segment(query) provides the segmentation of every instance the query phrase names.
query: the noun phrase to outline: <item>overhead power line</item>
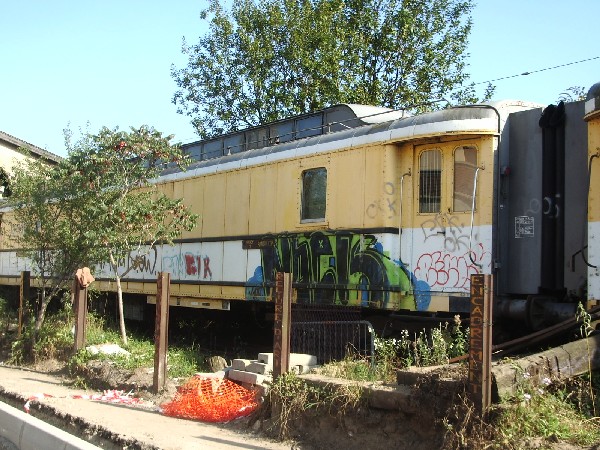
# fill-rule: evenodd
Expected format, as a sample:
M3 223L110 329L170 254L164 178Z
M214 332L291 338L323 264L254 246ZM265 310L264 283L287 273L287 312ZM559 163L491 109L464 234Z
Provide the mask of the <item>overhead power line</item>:
M498 78L486 81L479 82L473 83L473 85L488 84L497 81L513 78L517 77L530 75L536 73L555 69L577 64L598 59L600 59L600 55L595 57L593 57L577 61L563 64L555 66L525 72L508 76Z

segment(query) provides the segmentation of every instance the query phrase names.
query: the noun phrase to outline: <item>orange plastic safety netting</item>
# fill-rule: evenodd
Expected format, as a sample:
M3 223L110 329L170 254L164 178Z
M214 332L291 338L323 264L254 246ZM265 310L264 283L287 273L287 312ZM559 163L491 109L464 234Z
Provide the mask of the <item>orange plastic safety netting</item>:
M172 401L161 405L162 413L169 416L211 422L226 422L250 414L258 405L257 398L255 393L227 379L196 376L178 388L177 393Z

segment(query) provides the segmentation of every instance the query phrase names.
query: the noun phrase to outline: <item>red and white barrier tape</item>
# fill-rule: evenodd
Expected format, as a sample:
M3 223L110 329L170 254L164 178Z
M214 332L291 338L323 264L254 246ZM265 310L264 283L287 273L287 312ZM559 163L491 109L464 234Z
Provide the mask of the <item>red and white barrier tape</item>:
M69 398L78 399L83 399L103 402L133 405L138 405L143 403L142 399L131 396L132 392L126 394L121 390L106 390L101 394L85 395L87 394L79 395L73 395ZM43 393L31 395L24 406L25 413L29 413L32 400L33 401L54 397L52 395Z

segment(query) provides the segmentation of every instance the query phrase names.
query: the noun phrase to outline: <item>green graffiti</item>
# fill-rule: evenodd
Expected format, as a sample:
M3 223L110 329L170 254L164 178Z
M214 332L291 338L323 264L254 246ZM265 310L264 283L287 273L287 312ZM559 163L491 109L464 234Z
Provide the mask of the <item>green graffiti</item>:
M390 259L374 235L363 235L346 232L314 232L294 235L279 236L271 240L272 245L261 247L262 264L252 279L248 280L247 299L269 298L276 272L292 273L299 303L358 306L388 309L416 309L409 276L403 267Z

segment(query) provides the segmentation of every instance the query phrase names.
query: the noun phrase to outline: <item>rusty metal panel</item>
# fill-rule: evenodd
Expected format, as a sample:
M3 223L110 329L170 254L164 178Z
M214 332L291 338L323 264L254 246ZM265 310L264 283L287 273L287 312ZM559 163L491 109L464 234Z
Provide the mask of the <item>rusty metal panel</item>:
M159 272L157 279L156 308L155 331L155 344L153 388L156 393L164 388L167 378L167 361L168 339L169 308L170 288L170 274L166 272Z
M329 210L327 215L331 228L360 228L365 207L364 201L365 197L364 193L366 184L365 161L366 154L364 150L359 149L340 152L330 157L332 162L328 175L328 197L329 201L327 206Z
M291 326L292 274L277 272L276 277L275 302L274 327L273 358L273 377L275 378L289 370Z
M25 308L28 304L30 293L30 284L31 284L29 271L21 271L20 288L19 302L18 317L18 336L21 336L22 332L24 315Z
M248 234L249 201L250 189L250 176L248 171L236 171L227 173L226 192L225 205L226 203L225 216L225 235L228 236L236 235L236 236Z
M492 315L493 281L492 275L472 275L470 288L471 298L470 325L468 390L476 408L481 412L486 410L491 404L491 381L492 325L491 319Z
M87 288L82 288L77 281L74 283L75 289L74 295L75 311L75 330L74 351L76 352L84 347L86 342L86 323L87 301Z

